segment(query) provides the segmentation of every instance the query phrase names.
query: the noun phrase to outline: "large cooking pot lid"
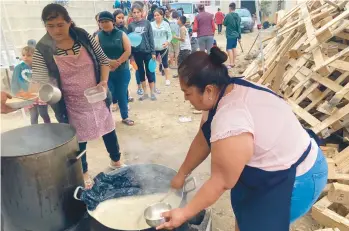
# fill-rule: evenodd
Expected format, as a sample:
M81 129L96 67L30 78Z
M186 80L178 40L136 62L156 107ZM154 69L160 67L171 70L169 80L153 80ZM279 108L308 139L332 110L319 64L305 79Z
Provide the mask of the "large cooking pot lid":
M12 157L25 156L45 152L56 148L63 145L72 140L75 136L76 132L74 128L68 124L62 124L55 123L51 124L45 124L33 125L16 129L1 134L1 157Z

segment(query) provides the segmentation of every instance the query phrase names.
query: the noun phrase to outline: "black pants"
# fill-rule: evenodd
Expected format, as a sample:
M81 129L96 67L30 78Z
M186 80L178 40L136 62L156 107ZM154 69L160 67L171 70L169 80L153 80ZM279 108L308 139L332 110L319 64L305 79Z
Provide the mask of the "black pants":
M118 139L117 138L116 132L114 129L113 131L103 136L104 143L107 150L112 161L119 161L121 156L119 149ZM83 173L86 173L88 170L88 166L86 154L85 154L81 157ZM83 143L79 143L80 152L82 152L86 150L87 142L81 142Z
M217 24L218 28L218 33L221 33L222 31L222 24Z
M153 58L152 57L151 53L139 52L134 52L133 55L135 61L138 67L138 70L140 81L143 82L145 81L145 76L146 74L149 83L155 82L155 73L151 73L148 68L149 61Z

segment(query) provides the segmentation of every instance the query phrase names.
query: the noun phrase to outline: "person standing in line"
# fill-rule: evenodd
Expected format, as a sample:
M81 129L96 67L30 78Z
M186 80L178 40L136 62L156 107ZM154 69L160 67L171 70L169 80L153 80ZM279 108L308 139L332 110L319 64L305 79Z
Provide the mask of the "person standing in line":
M142 40L139 46L132 48L132 55L138 67L139 77L142 84L143 89L144 93L139 99L141 101L145 100L149 98L146 87L145 74L147 77L150 89L150 97L153 101L157 100L155 93L155 82L154 84L155 77L155 73L150 72L148 66L151 59L156 60L155 51L153 33L151 23L147 20L142 19L143 9L140 5L134 4L132 7L132 12L134 17L134 21L128 26L128 33L133 33L131 32L137 33L142 36Z
M172 19L171 15L171 11L170 11L169 7L166 7L165 12L165 18L168 22Z
M217 25L218 29L218 34L221 34L222 32L222 26L224 18L224 14L222 13L220 8L218 8L218 12L216 12L215 17L215 21Z
M127 34L127 28L125 26L125 15L123 10L121 9L116 9L113 14L113 15L115 22L115 26L120 30ZM133 102L134 100L130 93L130 90L128 90L127 94L128 102ZM129 105L128 108L130 108Z
M199 11L199 14L195 17L194 21L193 30L195 32L197 32L198 41L199 43L200 51L205 51L205 49L209 55L212 45L213 47L215 29L215 25L213 17L214 17L211 13L205 12L205 8L203 4L198 7Z
M114 169L118 169L124 166L120 160L121 156L120 149L115 128L115 123L110 110L111 100L111 95L108 89L108 81L110 68L109 61L100 46L91 35L82 28L76 27L69 15L66 8L58 4L50 3L43 9L41 18L44 23L47 32L41 39L36 46L33 58L33 81L41 83L50 83L55 85L62 91L62 98L58 103L51 106L55 113L58 123L68 123L75 128L78 142L79 142L80 153L85 152L87 147L87 142L102 137L110 158L109 168ZM106 90L107 98L103 101L90 104L84 94L85 90L97 86L102 87ZM89 189L93 186L93 180L88 172L88 166L86 153L81 158L85 187Z
M241 28L240 26L241 20L240 16L236 13L235 14L236 4L232 2L229 6L229 13L225 18L223 23L226 28L226 35L227 43L226 48L229 58L229 60L230 64L226 67L229 69L235 67L235 63L237 55L237 48L236 50L238 39L240 42L241 38Z
M169 56L171 68L178 68L177 62L179 51L179 41L173 37L175 36L179 37L180 35L179 30L180 28L178 24L178 13L177 11L173 11L172 14L172 18L169 22L172 34L172 40L169 45Z
M14 70L13 75L11 82L11 91L13 95L21 94L19 93L24 92L28 92L30 83L32 82L32 64L33 56L35 48L31 46L27 46L22 49L22 58L23 62L16 66ZM31 124L38 124L38 120L39 114L45 123L51 123L50 117L48 113L48 105L45 103L38 100L32 105L28 107L30 115L31 120Z
M185 26L187 18L185 16L181 16L178 21L178 25L180 26L180 35L179 37L175 36L173 37L180 41L180 49L178 57L178 66L180 66L183 61L191 54L191 44L188 30L187 29Z
M122 31L114 27L114 18L112 14L107 11L102 11L99 16L99 22L101 26L102 30L96 37L96 40L100 45L102 49L109 59L109 62L111 69L109 73L108 86L112 94L113 99L113 103L118 103L123 123L129 126L134 126L134 121L128 118L128 87L131 77L128 60L131 54L131 44L126 34Z
M165 75L166 81L165 85L168 86L170 85L169 75L168 62L168 48L170 43L172 39L172 32L170 27L168 23L163 20L163 12L161 9L157 9L154 11L154 15L155 21L151 22L152 27L154 40L156 55L161 57L161 61Z

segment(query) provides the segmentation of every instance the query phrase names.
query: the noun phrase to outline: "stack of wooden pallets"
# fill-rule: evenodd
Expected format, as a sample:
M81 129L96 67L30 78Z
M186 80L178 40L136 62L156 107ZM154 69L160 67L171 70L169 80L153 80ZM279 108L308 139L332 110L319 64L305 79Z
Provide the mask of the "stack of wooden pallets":
M338 153L338 145L327 144L327 146L321 148L326 156L329 168L328 183L322 194L322 198L312 207L312 217L320 224L330 229L322 229L317 231L349 231L349 147Z
M311 129L324 139L340 129L349 129L349 0L311 0L301 4L284 15L274 29L272 35L264 40L265 44L262 55L251 63L243 74L246 79L265 85L284 97L287 102L292 106L293 110L303 125Z

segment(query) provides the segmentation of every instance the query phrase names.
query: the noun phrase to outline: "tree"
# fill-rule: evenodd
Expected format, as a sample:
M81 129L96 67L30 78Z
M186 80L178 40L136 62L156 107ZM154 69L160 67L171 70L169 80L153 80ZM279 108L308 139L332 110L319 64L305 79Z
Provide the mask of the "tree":
M264 17L265 16L269 16L271 13L270 9L271 1L269 0L262 0L261 3L261 11Z

